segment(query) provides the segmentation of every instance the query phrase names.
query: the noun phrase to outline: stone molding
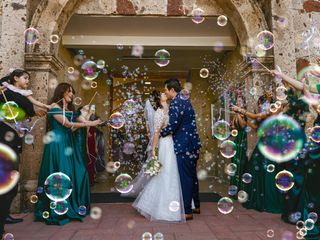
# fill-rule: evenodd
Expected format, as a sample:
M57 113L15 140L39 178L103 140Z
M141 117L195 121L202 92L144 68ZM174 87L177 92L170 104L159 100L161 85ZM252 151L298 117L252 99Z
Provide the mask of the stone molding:
M25 69L28 71L46 71L51 73L55 75L58 75L58 71L64 69L64 64L58 58L53 55L45 55L37 53L26 53L25 56Z

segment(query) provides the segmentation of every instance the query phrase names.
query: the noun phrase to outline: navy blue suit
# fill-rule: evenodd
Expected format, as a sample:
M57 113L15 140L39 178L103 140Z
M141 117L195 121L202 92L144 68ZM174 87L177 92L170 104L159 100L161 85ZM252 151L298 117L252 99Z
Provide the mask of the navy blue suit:
M168 126L160 131L160 136L164 137L171 134L173 138L175 154L176 154L181 184L184 203L185 213L190 215L192 212L191 203L193 199L196 208L200 208L199 193L199 185L196 168L201 146L200 138L197 132L196 125L195 113L190 101L180 97L180 92L171 102L169 108L169 121Z

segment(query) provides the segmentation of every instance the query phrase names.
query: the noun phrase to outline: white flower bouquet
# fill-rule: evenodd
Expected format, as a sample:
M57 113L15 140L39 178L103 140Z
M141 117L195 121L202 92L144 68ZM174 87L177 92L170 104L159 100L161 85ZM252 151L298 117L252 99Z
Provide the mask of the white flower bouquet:
M154 176L158 175L161 169L162 165L159 161L157 157L155 156L154 156L147 160L148 161L143 165L144 174L148 176Z

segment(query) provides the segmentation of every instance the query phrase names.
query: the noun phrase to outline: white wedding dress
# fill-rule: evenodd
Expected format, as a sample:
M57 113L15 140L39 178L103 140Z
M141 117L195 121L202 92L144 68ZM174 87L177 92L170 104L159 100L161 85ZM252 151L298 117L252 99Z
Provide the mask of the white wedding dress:
M159 153L158 158L162 165L160 172L157 176L153 176L144 188L139 194L133 205L141 214L152 221L161 221L180 222L185 221L184 208L179 174L176 157L174 150L173 140L171 135L159 139ZM168 114L164 114L163 110L159 108L155 113L154 120L154 129L160 129L164 121L167 125L169 118Z

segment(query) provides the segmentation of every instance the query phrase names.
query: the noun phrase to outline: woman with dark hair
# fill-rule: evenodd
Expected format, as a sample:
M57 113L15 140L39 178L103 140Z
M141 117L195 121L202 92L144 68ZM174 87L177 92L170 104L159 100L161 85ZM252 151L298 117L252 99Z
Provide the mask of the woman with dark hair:
M151 179L145 186L136 199L133 204L133 207L141 214L152 221L157 221L180 222L186 221L180 179L177 162L172 135L160 138L160 131L169 123L169 106L167 102L167 97L165 93L161 93L160 97L156 94L154 101L154 106L158 106L154 115L154 120L152 124L154 131L152 145L152 156L157 157L162 166L159 174ZM172 211L170 205L175 201L180 208L176 211ZM156 149L159 149L158 154Z
M248 194L248 201L243 204L245 208L272 213L282 213L284 204L284 196L276 186L275 181L275 177L277 173L283 170L283 165L271 161L265 157L261 152L258 146L259 141L252 153L251 157L248 162L245 172L251 174L252 178L251 182L245 186L245 190ZM252 113L242 108L235 106L233 106L232 110L241 114L248 118L255 119L257 124L256 128L265 120L271 116L279 113L283 110L280 108L275 112L270 112L270 106L272 99L272 92L269 90L265 92L265 93L263 98L259 101L259 105L260 113ZM273 172L267 172L266 168L269 164L273 164L275 169Z
M248 125L248 121L246 117L244 115L240 114L234 114L231 122L233 130L237 130L237 134L235 138L234 142L236 145L236 152L235 156L231 159L231 162L236 164L237 166L237 171L235 176L230 178L230 184L233 185L237 186L238 190L243 190L243 182L241 181L241 177L243 174L248 161L247 154L247 135L246 128ZM242 96L238 96L236 105L239 107L243 108L245 105L245 101L243 97Z
M51 100L53 107L48 113L48 119L51 131L47 133L50 137L46 143L44 149L43 156L40 168L38 182L38 189L37 191L39 200L36 205L35 214L36 221L44 221L48 224L59 225L63 225L67 223L72 219L83 221L82 218L89 213L90 205L90 189L88 175L85 162L85 157L82 153L81 148L78 146L72 131L84 127L97 126L101 120L81 122L75 122L76 118L74 112L74 107L72 103L74 90L70 84L66 83L60 83L57 87ZM63 214L56 209L52 209L52 205L51 201L43 191L44 184L49 175L60 172L70 177L72 185L72 191L70 196L66 199L65 208L67 208L67 212ZM61 186L62 188L68 186Z
M17 88L13 88L7 84L14 79L20 79L24 75L30 75L26 71L17 69L7 76L0 80L0 106L10 101L14 102L18 107L18 114L14 121L17 122L22 120L26 118L32 117L36 115L40 117L45 115L45 111L39 111L35 112L32 102ZM4 120L0 121L0 142L10 147L15 152L17 157L17 161L16 170L19 171L19 156L22 151L22 137L18 131L19 131L12 123L12 121L7 121L4 115L0 117ZM10 216L9 213L10 206L12 201L16 195L18 190L18 184L12 190L7 193L0 196L0 238L4 232L4 223L15 223L20 222L24 219L15 219ZM6 137L9 133L12 137L10 139Z

